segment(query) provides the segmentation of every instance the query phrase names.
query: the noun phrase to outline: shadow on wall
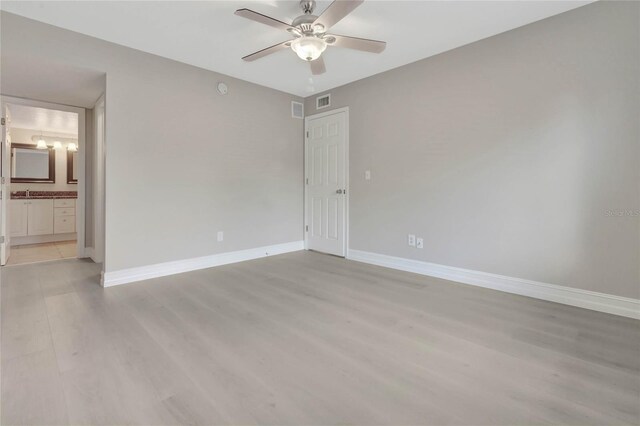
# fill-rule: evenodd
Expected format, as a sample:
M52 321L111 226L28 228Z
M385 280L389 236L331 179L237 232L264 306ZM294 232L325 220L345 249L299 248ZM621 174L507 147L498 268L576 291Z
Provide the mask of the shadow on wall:
M106 81L106 74L103 72L70 66L64 63L53 62L31 57L24 57L16 55L9 55L3 52L2 61L0 65L0 86L4 95L92 109L101 94L105 93Z

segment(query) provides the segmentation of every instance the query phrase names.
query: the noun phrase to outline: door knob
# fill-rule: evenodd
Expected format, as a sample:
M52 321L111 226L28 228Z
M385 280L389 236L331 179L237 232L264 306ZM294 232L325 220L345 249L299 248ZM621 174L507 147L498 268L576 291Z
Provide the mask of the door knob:
M339 190L336 190L337 195L338 194L342 194L343 193L342 189L337 189Z

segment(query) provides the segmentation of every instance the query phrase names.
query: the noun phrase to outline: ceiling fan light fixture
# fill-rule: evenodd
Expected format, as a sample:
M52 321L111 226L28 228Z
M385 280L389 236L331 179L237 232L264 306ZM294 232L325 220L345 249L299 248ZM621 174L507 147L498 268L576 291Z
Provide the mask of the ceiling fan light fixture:
M291 41L291 49L302 59L306 61L312 61L318 59L327 47L327 43L320 38L313 36L304 36Z
M303 60L308 62L312 75L320 75L326 72L325 64L322 55L328 46L332 46L374 53L381 53L385 48L386 42L353 37L333 35L327 33L330 29L362 4L366 0L333 0L317 17L314 13L317 0L298 0L303 14L290 21L285 22L246 8L236 10L235 14L244 18L275 28L286 31L293 36L292 40L279 43L242 57L244 61L251 62L264 57L290 48Z

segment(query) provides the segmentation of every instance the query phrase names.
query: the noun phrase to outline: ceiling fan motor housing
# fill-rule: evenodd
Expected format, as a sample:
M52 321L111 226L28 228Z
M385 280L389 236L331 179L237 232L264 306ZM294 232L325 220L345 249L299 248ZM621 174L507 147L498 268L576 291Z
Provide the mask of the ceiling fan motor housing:
M318 17L314 15L310 14L306 14L298 17L294 19L291 25L297 29L303 34L311 34L315 33L324 32L324 28L320 25L315 25L313 24Z

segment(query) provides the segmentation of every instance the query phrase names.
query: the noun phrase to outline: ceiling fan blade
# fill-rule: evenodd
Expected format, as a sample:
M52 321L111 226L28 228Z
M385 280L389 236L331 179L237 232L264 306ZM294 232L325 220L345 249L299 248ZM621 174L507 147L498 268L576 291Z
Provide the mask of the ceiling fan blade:
M322 56L320 56L320 57L313 61L308 62L310 63L311 70L313 75L318 75L322 74L326 72L326 69L324 61Z
M283 42L266 48L253 53L242 58L243 60L248 61L253 61L276 52L290 48L291 39L290 41Z
M243 8L235 11L235 14L242 17L264 24L275 28L284 30L288 30L293 27L286 23L254 11L249 9Z
M322 14L318 17L314 23L314 25L319 24L323 25L325 31L337 23L359 6L365 1L363 0L334 0Z
M374 53L381 53L386 47L386 42L382 41L337 35L332 34L325 37L326 40L330 40L331 37L335 38L335 42L327 43L331 46L353 49Z

